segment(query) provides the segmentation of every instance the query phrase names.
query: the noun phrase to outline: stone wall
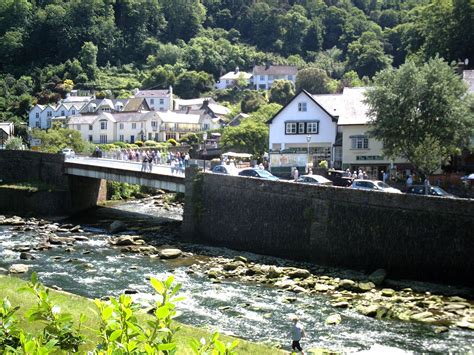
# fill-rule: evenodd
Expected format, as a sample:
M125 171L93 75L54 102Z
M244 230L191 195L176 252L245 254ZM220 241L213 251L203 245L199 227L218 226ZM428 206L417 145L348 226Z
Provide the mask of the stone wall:
M28 151L0 150L0 180L6 183L31 182L41 182L49 184L55 189L51 192L45 191L31 192L14 189L0 188L0 214L10 214L44 216L72 214L94 206L99 202L106 201L106 185L104 180L83 177L69 176L64 173L64 156L60 154L52 154Z
M250 178L205 174L196 174L190 168L186 175L186 199L183 226L183 237L188 240L299 260L307 260L318 264L372 271L378 268L385 268L391 276L474 285L474 232L474 201L468 200L361 191L334 187L320 187L286 182L257 180Z

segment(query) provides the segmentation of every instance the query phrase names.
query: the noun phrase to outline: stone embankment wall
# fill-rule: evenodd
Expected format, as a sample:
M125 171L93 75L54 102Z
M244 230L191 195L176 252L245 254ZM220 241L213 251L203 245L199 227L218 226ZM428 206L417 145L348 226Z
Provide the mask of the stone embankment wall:
M0 214L10 214L44 216L59 215L67 215L95 206L97 202L104 201L106 197L106 186L104 180L64 175L64 156L60 154L51 154L28 151L0 150L0 179L5 183L32 182L42 182L53 186L53 191L28 192L23 190L0 188Z
M267 181L248 178L196 173L191 167L186 173L186 197L183 226L183 237L188 240L299 260L307 260L318 264L372 271L379 268L385 268L391 277L438 281L474 285L474 200L466 200L361 191L334 187L320 187L289 182Z

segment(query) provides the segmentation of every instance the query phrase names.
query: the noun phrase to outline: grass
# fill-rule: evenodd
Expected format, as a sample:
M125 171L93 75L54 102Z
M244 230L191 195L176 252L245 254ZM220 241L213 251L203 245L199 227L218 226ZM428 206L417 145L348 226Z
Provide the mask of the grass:
M52 185L43 182L37 181L29 181L31 182L27 182L5 183L0 183L0 188L9 189L19 190L31 192L46 191L50 192L55 191L58 189Z
M81 313L85 313L87 317L81 332L86 336L86 343L81 347L80 352L86 352L94 348L98 338L95 332L99 323L99 318L92 300L68 293L57 291L50 289L50 295L51 299L56 305L60 306L62 312L71 313L77 324ZM18 292L19 288L25 286L27 282L15 277L0 276L0 298L8 298L12 305L21 307L16 314L20 321L22 328L30 332L40 331L43 325L39 322L29 322L22 316L26 311L36 303L33 295L27 292ZM193 338L199 339L203 337L207 339L211 336L211 332L198 328L182 324L181 328L176 335L178 354L193 354L189 346L189 341ZM283 354L283 351L263 345L249 342L239 339L239 345L237 349L239 354L258 354L264 355ZM221 335L220 339L226 342L235 340L235 338ZM145 322L148 316L147 314L142 314L141 317Z

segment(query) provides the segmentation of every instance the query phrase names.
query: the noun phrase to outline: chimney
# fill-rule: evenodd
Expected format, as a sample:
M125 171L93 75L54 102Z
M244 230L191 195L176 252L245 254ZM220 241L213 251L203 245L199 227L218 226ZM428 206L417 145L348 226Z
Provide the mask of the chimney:
M207 109L209 104L209 100L206 99L205 101L204 99L201 109Z
M270 68L271 64L268 60L265 65L265 70L268 70Z
M240 67L236 66L234 74L240 73L239 72L239 68Z

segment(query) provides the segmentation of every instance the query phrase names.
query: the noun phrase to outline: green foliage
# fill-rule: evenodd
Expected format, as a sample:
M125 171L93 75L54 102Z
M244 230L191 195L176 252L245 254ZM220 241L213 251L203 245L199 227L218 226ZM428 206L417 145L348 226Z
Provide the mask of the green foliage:
M141 186L137 185L112 181L107 181L107 200L116 200L129 199L134 197L139 198L143 197L143 193L141 191Z
M299 91L304 89L305 90L312 94L327 94L332 93L330 85L331 80L324 70L314 67L309 67L298 71L296 81L296 90Z
M117 141L118 142L114 142L113 145L115 146L123 149L127 147L126 143L125 142Z
M143 142L139 140L138 140L133 143L139 147L142 147L143 146Z
M158 146L158 142L152 140L148 140L144 142L144 146L147 147L156 147Z
M295 94L293 83L287 80L275 80L272 85L270 91L270 95L269 99L270 103L276 103L281 105L285 105L287 103L291 100Z
M6 141L5 145L5 149L10 150L20 150L24 148L23 141L20 137L11 137Z
M36 273L32 273L31 282L23 290L31 293L37 298L37 304L26 312L25 316L30 322L39 321L45 325L41 334L43 340L46 344L52 342L61 349L66 350L77 351L80 344L84 343L84 338L80 333L81 323L75 328L72 316L68 313L62 313L59 307L54 305L50 299L49 294L49 289L46 289L43 285L38 282ZM81 315L81 322L83 322L85 318Z
M187 71L180 74L176 79L175 86L176 94L185 99L191 99L189 98L199 97L201 93L211 90L214 84L212 76L205 72Z
M199 142L199 138L196 134L196 133L191 132L191 133L186 134L181 137L180 140L181 143L186 143L189 145L197 144Z
M268 136L268 127L265 123L248 118L242 121L242 123L238 126L232 127L228 126L224 128L220 142L224 151L228 150L238 152L249 153L257 157L261 157L267 148Z
M281 105L277 103L272 103L261 106L256 112L252 113L249 118L255 121L261 122L266 124L268 120L275 116L278 111L282 108L282 105Z
M194 354L198 355L217 354L234 355L238 353L234 349L238 346L239 342L236 340L231 343L224 344L223 342L219 340L219 333L215 332L207 341L203 338L199 341L195 339L191 339L190 346L194 353Z
M267 99L262 92L256 91L246 90L243 94L243 98L241 102L241 111L244 113L248 113L256 111L263 105L267 104Z
M412 62L402 65L398 70L390 69L379 73L375 78L375 85L373 89L368 91L366 100L370 108L369 113L372 117L373 128L372 133L374 137L382 141L385 154L390 157L395 157L399 156L407 159L423 174L433 173L435 164L439 167L449 159L449 155L458 153L459 149L467 146L474 132L474 112L469 106L470 95L466 95L467 89L465 85L453 69L441 59L436 58L423 65L419 66Z
M323 160L319 162L318 166L320 169L324 169L327 170L328 168L328 162L325 160Z
M169 139L168 139L167 143L171 144L173 146L177 146L178 144L178 143L175 139L171 138Z
M14 316L20 307L13 307L7 298L2 299L4 300L0 300L0 352L4 353L8 349L13 349L17 348L20 344L20 336L21 332L18 325L18 319Z
M40 139L41 141L40 151L45 152L53 153L57 153L66 147L71 148L76 152L82 152L86 147L85 143L80 132L76 130L67 129L63 128L52 128L47 130L33 129L32 132L32 137L36 139Z

